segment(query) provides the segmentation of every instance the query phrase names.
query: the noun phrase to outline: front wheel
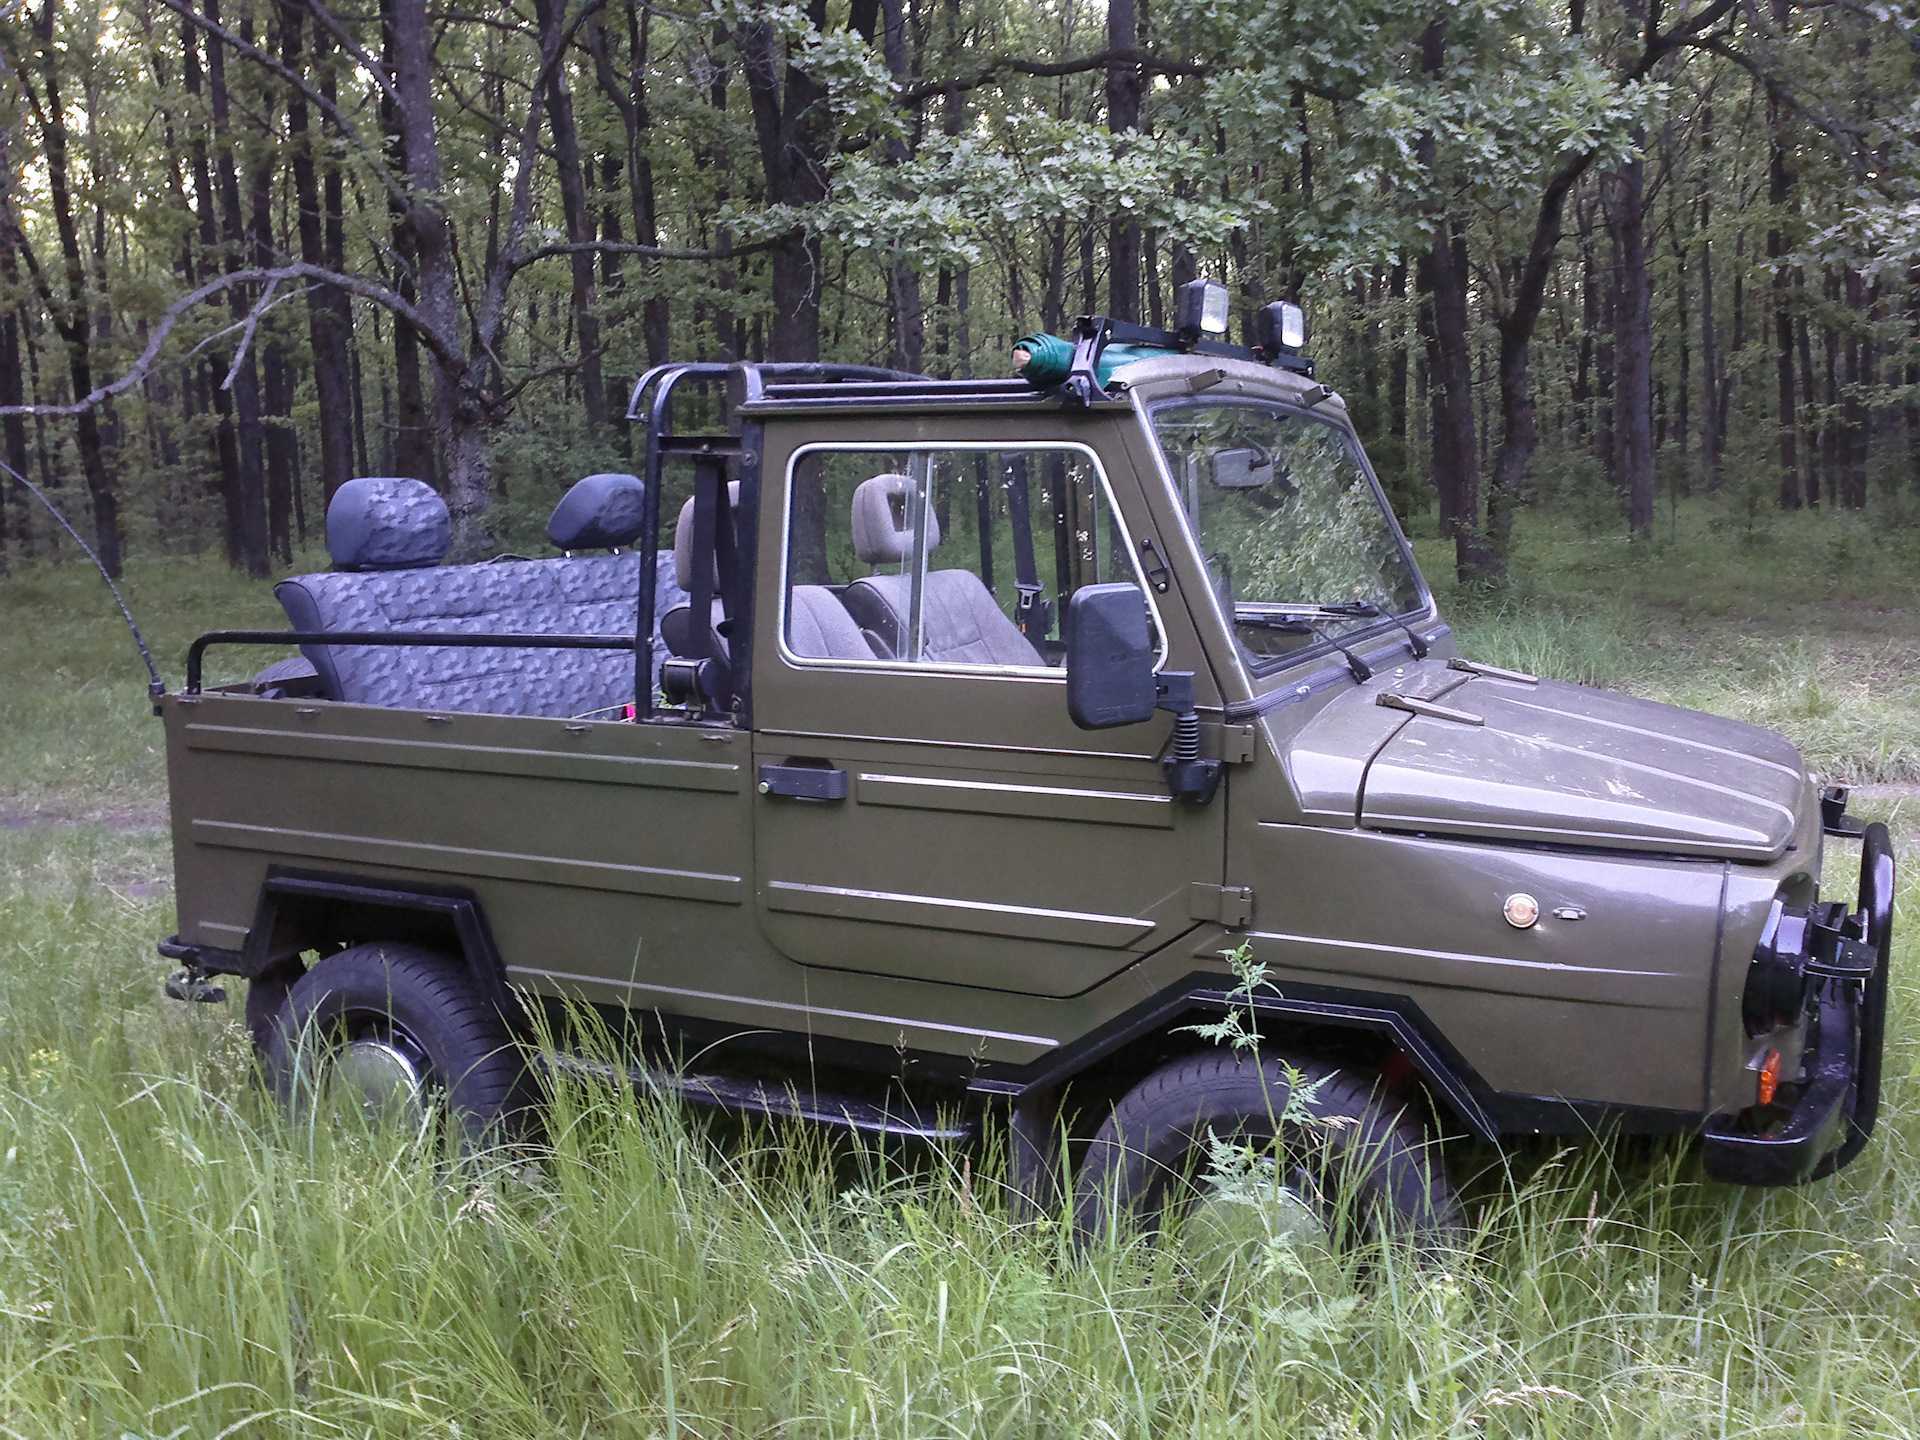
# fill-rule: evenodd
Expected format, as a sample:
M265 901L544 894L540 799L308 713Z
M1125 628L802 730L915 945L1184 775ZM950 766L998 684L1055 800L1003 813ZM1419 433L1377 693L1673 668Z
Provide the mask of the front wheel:
M297 1115L320 1101L356 1105L371 1115L393 1115L410 1126L422 1123L433 1108L442 1106L471 1142L498 1135L519 1107L525 1076L523 1056L499 1010L462 964L445 954L414 945L380 942L353 947L322 960L293 983L265 1038L264 1057L268 1079L281 1102Z
M1236 1227L1251 1223L1265 1232L1310 1230L1336 1247L1376 1234L1433 1240L1459 1225L1459 1206L1427 1127L1400 1102L1378 1091L1377 1077L1364 1071L1350 1075L1320 1061L1219 1053L1180 1058L1149 1074L1121 1098L1091 1143L1075 1185L1075 1219L1082 1236L1099 1236L1127 1217L1152 1228L1210 1218Z

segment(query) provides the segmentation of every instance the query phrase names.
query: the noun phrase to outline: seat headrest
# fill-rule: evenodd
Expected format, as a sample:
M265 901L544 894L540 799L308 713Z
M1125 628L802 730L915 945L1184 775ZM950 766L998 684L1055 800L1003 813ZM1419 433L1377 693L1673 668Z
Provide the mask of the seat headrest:
M352 479L341 486L329 504L326 517L327 546L335 568L343 570L384 570L435 566L445 557L451 542L451 521L445 501L427 484L416 479L369 477Z
M905 475L890 473L875 476L856 487L852 504L852 536L855 553L862 563L870 565L895 564L910 558L914 538L908 519L914 483ZM938 517L929 509L926 516L928 532L926 546L929 553L941 543Z
M693 588L694 572L692 553L694 518L694 501L691 497L682 507L676 522L674 550L675 578L680 587L690 592ZM737 508L739 502L740 482L734 481L728 483L728 498L730 511ZM713 584L718 585L717 559Z
M553 510L546 529L551 543L564 551L583 549L616 549L633 544L644 531L644 483L635 475L618 473L603 473L586 476L572 485Z

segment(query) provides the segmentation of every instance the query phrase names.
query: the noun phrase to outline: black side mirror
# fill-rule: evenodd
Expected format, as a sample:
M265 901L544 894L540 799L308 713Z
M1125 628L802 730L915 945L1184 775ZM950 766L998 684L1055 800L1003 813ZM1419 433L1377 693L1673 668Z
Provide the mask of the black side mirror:
M1136 584L1122 582L1083 586L1070 597L1065 615L1067 699L1069 713L1075 724L1084 729L1110 728L1144 722L1155 714L1158 696L1149 613L1144 595Z

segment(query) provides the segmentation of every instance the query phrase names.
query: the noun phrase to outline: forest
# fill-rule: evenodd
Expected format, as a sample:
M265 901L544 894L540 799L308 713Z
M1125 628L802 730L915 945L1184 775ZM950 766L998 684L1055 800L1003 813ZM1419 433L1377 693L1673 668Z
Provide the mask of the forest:
M1302 301L1322 374L1344 394L1403 515L1432 515L1462 582L1496 586L1507 572L1517 511L1648 537L1663 503L1711 493L1729 513L1870 506L1891 526L1920 515L1920 39L1911 7L1881 0L1337 0L1311 8L1286 0L782 0L542 0L477 10L438 0L333 8L323 0L0 0L0 459L75 513L111 572L130 555L214 554L254 577L290 562L338 485L357 473L424 477L447 494L462 555L505 544L581 473L632 464L625 398L637 372L668 357L857 360L947 376L1003 371L1014 339L1090 312L1159 323L1173 286L1198 274L1229 283L1241 302L1236 332L1270 299ZM59 550L52 524L11 484L0 486L0 564Z

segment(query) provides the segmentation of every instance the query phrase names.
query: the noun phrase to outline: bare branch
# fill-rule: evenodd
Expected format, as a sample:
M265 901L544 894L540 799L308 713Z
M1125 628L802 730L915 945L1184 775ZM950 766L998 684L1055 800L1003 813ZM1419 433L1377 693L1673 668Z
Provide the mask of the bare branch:
M246 355L249 353L260 319L273 305L272 297L280 282L276 279L267 283L258 299L249 310L243 322L241 337L235 349L231 365L220 387L221 391L230 391Z
M339 46L374 82L392 104L401 105L398 93L385 66L377 62L352 36L320 0L295 0L303 4L319 25L327 31Z
M775 248L782 243L784 237L778 236L733 246L727 249L683 249L626 242L602 241L559 242L539 247L515 258L512 265L516 271L544 259L583 253L599 255L624 255L668 261L716 261L732 259Z
M0 406L0 415L75 416L142 384L156 364L168 338L183 316L196 306L236 286L260 284L267 287L248 319L256 322L275 286L284 281L307 280L332 285L377 304L411 323L432 352L456 370L466 359L452 339L439 333L428 316L393 292L362 277L299 262L274 267L238 270L218 276L171 303L155 322L144 350L122 375L68 404Z
M1104 70L1117 66L1135 65L1146 74L1184 77L1204 74L1211 68L1199 61L1175 59L1134 48L1116 48L1053 62L1014 56L1001 56L988 61L970 75L925 82L900 89L895 98L906 107L951 93L967 92L992 83L1006 75L1053 78ZM1323 98L1335 98L1330 92L1312 91Z

